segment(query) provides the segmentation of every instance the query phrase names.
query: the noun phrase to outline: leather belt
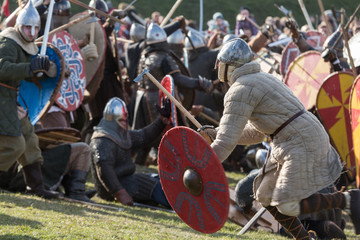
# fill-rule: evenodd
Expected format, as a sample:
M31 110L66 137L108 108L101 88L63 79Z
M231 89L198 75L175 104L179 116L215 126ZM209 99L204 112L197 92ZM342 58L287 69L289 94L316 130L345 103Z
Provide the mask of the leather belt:
M278 128L277 128L273 134L270 134L271 141L284 127L285 127L291 122L301 115L307 111L304 109L298 112L286 121ZM265 169L268 161L269 155L270 157L271 148L269 148L267 153L264 165L262 170L262 174L265 175Z
M298 112L286 121L278 128L277 128L273 134L270 134L270 138L273 140L274 137L285 127L291 122L301 115L307 111L304 109Z

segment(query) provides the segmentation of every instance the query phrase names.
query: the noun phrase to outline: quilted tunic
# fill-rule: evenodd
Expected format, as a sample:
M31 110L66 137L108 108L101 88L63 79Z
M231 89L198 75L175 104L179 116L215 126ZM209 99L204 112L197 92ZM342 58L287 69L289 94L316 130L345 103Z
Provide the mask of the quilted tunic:
M289 123L289 124L276 135L270 145L272 150L266 166L265 179L262 171L255 180L254 185L255 198L265 206L279 204L291 201L299 201L330 185L340 176L342 165L339 157L335 150L330 144L328 135L322 125L312 113L306 112ZM216 139L211 145L222 162L227 158L237 144L245 145L258 143L264 140L265 136L273 133L286 121L304 108L303 104L299 100L284 83L271 75L260 71L260 65L255 62L250 62L234 70L231 75L230 82L231 86L224 98L224 112L217 133Z

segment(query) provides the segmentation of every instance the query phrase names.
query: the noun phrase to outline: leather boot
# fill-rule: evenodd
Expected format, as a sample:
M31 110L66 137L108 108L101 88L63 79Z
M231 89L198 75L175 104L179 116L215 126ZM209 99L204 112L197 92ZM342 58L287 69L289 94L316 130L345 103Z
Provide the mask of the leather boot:
M35 195L48 199L58 198L59 196L58 192L53 191L49 191L44 188L43 180L42 175L41 169L40 162L37 162L30 165L23 167L24 180L25 180L26 187L26 191L27 193Z
M356 235L360 234L360 190L358 189L352 189L354 190L349 190L350 196L351 197L350 204L350 214L355 230Z
M65 194L70 198L81 201L89 202L93 202L93 201L89 199L87 195L85 193L85 187L87 172L79 170L71 170L69 173L68 189L67 187L64 188L69 190Z

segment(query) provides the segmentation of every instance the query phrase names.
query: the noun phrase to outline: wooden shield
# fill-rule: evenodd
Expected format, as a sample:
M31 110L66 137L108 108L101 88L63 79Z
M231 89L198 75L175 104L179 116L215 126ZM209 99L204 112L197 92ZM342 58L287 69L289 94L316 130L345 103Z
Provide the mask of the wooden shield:
M105 54L107 45L106 34L100 22L96 22L95 29L94 43L96 46L98 54L98 58L92 61L85 59L84 58L86 81L87 79L86 88L89 93L89 95L84 99L84 103L87 102L95 95L98 88L103 77L104 65ZM91 24L87 21L83 21L70 27L69 27L68 31L76 40L80 40L84 38L86 34L90 34L90 28ZM70 21L74 20L83 16L88 13L78 13L71 17Z
M195 131L186 127L174 127L164 135L159 146L158 157L159 170L161 183L166 196L170 204L174 210L183 221L195 230L205 233L213 233L219 230L223 226L227 219L229 208L229 193L227 181L223 168L218 158L207 141Z
M85 67L81 51L77 44L75 40L70 34L63 30L59 32L49 36L49 42L56 46L61 52L64 58L65 64L67 71L70 71L70 76L64 78L62 85L56 97L56 102L59 107L66 111L74 111L81 105L84 95L86 84Z
M359 188L360 186L360 173L359 169L360 153L360 103L360 76L359 74L356 78L351 91L350 104L350 115L352 130L352 134L354 150L355 159L356 175L356 180L357 188Z
M329 75L331 71L331 67L329 62L325 62L322 58L320 52L316 51L309 51L300 55L293 61L289 67L288 71L285 76L285 83L300 100L304 105L306 109L310 109L315 106L316 102L317 93L325 78Z
M77 129L71 128L60 127L58 128L50 128L34 130L39 139L39 147L42 149L50 148L64 143L72 143L79 142L81 139L80 133Z
M288 68L295 58L300 55L300 52L296 44L292 41L290 41L283 50L282 55L280 69L282 76L285 76L286 72L287 72ZM307 42L313 47L317 50L321 50L322 46L326 39L324 35L317 31L312 30L305 33L307 38Z
M175 99L175 88L174 81L171 75L167 75L162 79L161 84ZM173 126L178 126L177 111L175 104L172 101L171 103L171 117L170 119ZM166 96L160 89L159 91L159 106L162 106L163 100Z
M318 113L321 120L331 139L333 145L339 154L341 159L345 164L347 169L351 171L347 172L352 179L354 179L355 173L355 158L353 146L352 131L351 127L349 102L351 90L354 78L352 74L345 72L334 72L326 78L321 86L317 96L316 107Z
M39 80L36 84L31 82L28 82L23 80L19 88L18 101L20 105L27 109L31 123L35 125L38 120L48 111L53 104L61 86L64 77L65 69L65 65L64 60L60 51L52 44L48 43L47 45L46 54L49 58L52 61L56 64L57 70L57 76L54 78L47 78L43 80ZM42 43L37 43L39 51Z

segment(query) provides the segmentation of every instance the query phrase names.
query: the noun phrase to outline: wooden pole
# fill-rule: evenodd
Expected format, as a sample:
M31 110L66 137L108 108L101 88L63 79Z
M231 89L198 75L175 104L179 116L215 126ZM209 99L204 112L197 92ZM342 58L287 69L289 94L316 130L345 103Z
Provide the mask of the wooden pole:
M168 97L178 108L197 128L199 128L203 126L196 120L194 116L183 107L181 103L166 90L154 77L153 75L147 72L145 73L150 80Z
M250 17L245 16L246 19L254 26L259 30L261 30L260 26L253 21Z
M70 22L50 31L49 34L50 35L54 34L62 30L64 30L74 25L78 24L78 23L88 19L89 17L90 19L90 15L88 14L80 18L78 18ZM43 40L43 36L42 36L38 38L34 41L39 42Z
M168 21L178 7L182 1L183 0L177 0L166 16L161 23L160 26L161 27L165 26Z
M320 8L321 12L322 15L326 24L328 32L328 34L329 36L332 32L331 28L328 21L328 17L325 14L324 6L323 5L322 0L318 0L318 4Z
M123 23L121 24L125 23L121 20L106 13L95 8L93 8L77 0L68 0L71 2L77 5L94 12L107 18L109 18L114 21L116 22Z
M314 30L314 27L313 26L310 18L306 8L303 2L303 0L298 0L300 6L302 10L304 16L307 23L307 24L311 30Z

